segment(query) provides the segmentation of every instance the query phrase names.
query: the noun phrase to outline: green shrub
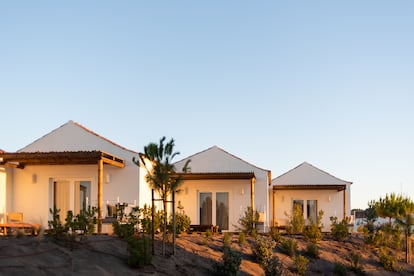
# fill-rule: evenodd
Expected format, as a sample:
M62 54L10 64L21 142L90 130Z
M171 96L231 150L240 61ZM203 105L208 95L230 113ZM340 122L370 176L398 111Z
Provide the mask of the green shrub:
M55 206L53 209L49 209L49 211L52 215L52 220L49 220L48 223L49 229L47 233L48 233L48 235L54 238L59 238L64 236L67 231L62 224L60 218L60 209L57 209Z
M224 245L226 246L223 246L223 250L222 263L218 263L216 266L216 273L219 275L228 276L237 275L240 269L240 265L242 260L242 254L238 251L232 249L228 246Z
M252 207L247 207L244 216L240 218L238 222L241 226L242 231L247 233L247 234L255 236L257 234L256 230L256 226L258 222L259 218L259 214L258 212L253 210Z
M309 243L307 247L306 252L307 255L313 258L319 258L319 250L318 246L314 243Z
M223 245L226 246L230 246L231 244L231 234L227 232L225 232L223 236Z
M151 206L149 206L145 204L143 208L141 210L141 217L140 222L143 232L147 234L151 234L152 232L152 211ZM162 217L162 211L157 211L155 206L154 209L154 231L156 232L160 229L162 229L161 225Z
M297 204L293 206L293 210L291 215L285 213L286 216L288 216L288 224L286 225L286 229L287 233L292 234L299 234L303 233L304 225L305 227L305 222L303 214L302 206Z
M309 260L305 257L301 255L297 256L295 256L293 260L294 260L296 272L300 275L305 275L306 272L308 267Z
M398 269L396 265L397 263L397 257L390 251L387 252L383 250L380 253L380 262L384 269L390 271L398 271Z
M263 236L257 235L253 249L253 254L256 260L262 267L266 267L271 261L273 257L273 250L276 245L276 243L272 240L267 237Z
M176 221L176 234L180 234L180 233L189 231L191 223L191 221L190 217L185 214L184 212L180 213L177 212L175 217ZM171 215L170 220L170 222L168 226L169 231L172 233L173 231L173 219Z
M361 254L358 252L353 252L349 255L348 260L350 264L350 269L359 275L363 275L364 274L363 269L361 262L362 258Z
M298 246L296 240L288 238L286 238L282 240L280 245L281 247L282 252L291 257L294 257L296 254L298 250Z
M339 241L343 240L347 237L349 236L348 225L347 219L344 219L340 222L338 222L338 218L336 217L330 217L331 223L331 233L335 239Z
M321 230L323 226L321 222L323 217L324 212L321 209L318 214L317 222L313 222L310 218L309 221L309 226L304 227L304 231L303 233L306 240L313 243L317 244L321 240L322 236Z
M335 262L333 272L335 275L344 276L348 275L348 273L347 269L345 265L339 262Z
M246 242L246 237L244 232L239 232L238 241L240 245L244 245Z
M128 265L135 268L138 267L143 267L147 265L151 264L152 260L151 247L150 239L145 236L140 237L142 238L138 238L131 236L126 239L128 244L127 250L129 254L128 260L127 261Z
M270 228L270 230L269 234L272 239L276 242L280 242L281 238L281 234L280 233L279 228L278 228L274 226Z
M206 238L210 238L212 235L212 231L209 229L207 229L205 233Z
M282 264L276 256L272 257L269 262L266 266L263 266L264 271L266 276L274 276L285 275L283 266Z
M78 234L92 234L95 230L95 226L97 222L96 216L97 208L89 206L87 210L81 210L80 213L75 216L71 210L68 211L65 220L65 224L61 224L60 213L60 209L55 208L49 210L52 215L52 220L48 221L49 230L47 234L57 240L61 240L65 242L71 242L75 241Z

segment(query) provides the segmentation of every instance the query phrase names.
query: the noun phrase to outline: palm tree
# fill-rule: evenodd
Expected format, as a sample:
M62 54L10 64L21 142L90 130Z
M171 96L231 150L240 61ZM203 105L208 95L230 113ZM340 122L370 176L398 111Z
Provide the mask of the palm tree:
M174 192L178 190L182 180L181 176L177 176L172 160L180 152L174 152L174 138L165 144L166 137L162 137L159 142L159 145L155 143L150 143L144 147L144 152L139 154L139 161L133 158L133 162L138 166L142 166L147 170L146 180L150 187L158 193L163 203L163 241L162 254L165 255L165 245L167 226L167 205L169 196ZM183 172L187 171L190 160L188 160L183 168Z

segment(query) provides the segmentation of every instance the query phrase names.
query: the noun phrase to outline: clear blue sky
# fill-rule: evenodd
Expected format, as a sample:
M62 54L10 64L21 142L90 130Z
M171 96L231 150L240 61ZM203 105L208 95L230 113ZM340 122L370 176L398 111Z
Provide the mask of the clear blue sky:
M216 145L255 165L270 170L275 177L306 161L344 180L352 181L352 208L366 208L368 201L392 192L414 197L414 1L279 1L0 1L0 105L1 114L0 149L15 151L70 120L74 120L102 135L132 150L141 151L145 145L164 136L176 139L176 150L181 152L177 160Z

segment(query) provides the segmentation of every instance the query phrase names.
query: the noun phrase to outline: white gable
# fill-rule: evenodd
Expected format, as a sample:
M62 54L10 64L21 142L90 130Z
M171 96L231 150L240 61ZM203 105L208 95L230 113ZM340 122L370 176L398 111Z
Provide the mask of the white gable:
M351 182L345 181L333 176L326 172L321 170L306 162L304 162L298 166L282 175L273 179L272 181L272 185L341 185L352 184Z
M124 157L126 151L130 152L126 155L128 156L135 153L101 136L73 121L70 121L47 134L21 149L17 152L52 152L75 151L92 151L99 150Z
M267 171L257 167L235 156L216 146L214 146L203 151L188 157L174 164L177 172L181 172L182 168L188 159L192 159L189 165L192 173L201 172L205 173L218 172L246 172Z

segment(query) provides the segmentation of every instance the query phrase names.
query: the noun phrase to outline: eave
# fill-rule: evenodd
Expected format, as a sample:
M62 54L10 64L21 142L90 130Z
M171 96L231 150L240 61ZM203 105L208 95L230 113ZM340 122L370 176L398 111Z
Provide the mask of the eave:
M0 153L0 165L11 167L19 168L23 169L25 166L40 165L88 165L97 164L101 159L105 165L106 164L121 168L125 167L125 161L123 159L111 154L101 151L69 151L65 152L22 152L12 153L6 152Z
M303 185L277 185L273 186L273 190L333 190L342 191L346 189L346 185L340 185L336 184L328 185L330 184L319 185L313 184L315 185L305 184Z
M177 173L177 176L182 177L183 180L205 180L220 179L224 180L231 179L250 179L255 178L255 174L252 172L216 172L210 173L206 172L208 173Z

